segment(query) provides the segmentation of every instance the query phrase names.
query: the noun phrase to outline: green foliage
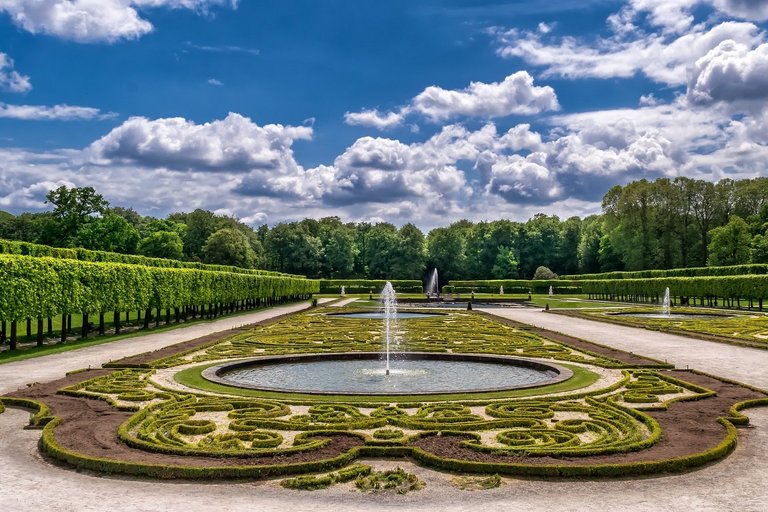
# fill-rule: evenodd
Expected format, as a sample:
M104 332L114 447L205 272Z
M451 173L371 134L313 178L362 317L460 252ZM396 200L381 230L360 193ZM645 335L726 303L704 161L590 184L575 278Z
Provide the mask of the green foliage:
M319 282L300 278L185 269L149 267L114 263L89 262L41 257L35 258L22 256L0 255L0 319L13 321L25 318L44 318L63 313L143 310L152 307L169 308L200 304L227 303L249 299L269 299L281 297L296 297L317 293Z
M183 257L183 242L181 237L177 232L163 231L155 231L140 241L137 248L139 254L152 258L161 258L179 260Z
M356 478L355 486L362 491L374 493L387 491L394 492L398 494L405 494L410 491L422 490L425 484L416 475L409 473L399 467L393 470L379 471L374 471L366 475L362 475Z
M237 267L221 265L211 265L194 262L184 262L175 260L100 251L94 251L78 248L62 248L24 242L4 240L0 239L0 254L21 255L40 257L46 257L96 262L122 263L163 268L185 268L203 270L241 273L258 275L287 276L299 277L299 276L264 270L254 269L244 269Z
M485 490L499 487L501 484L501 477L497 474L487 477L455 477L452 479L457 488L463 490Z
M85 249L124 253L134 253L139 240L139 232L123 218L113 214L108 213L101 217L92 219L81 226L75 234L74 244Z
M335 484L347 482L370 474L373 469L369 466L360 464L356 464L340 471L319 476L307 475L297 477L285 480L281 482L282 486L290 489L305 490L316 490L326 488Z
M202 254L206 261L215 264L249 268L253 266L257 258L256 254L251 247L248 240L244 234L237 230L229 228L222 228L211 235L207 240L202 250Z
M558 279L558 276L548 268L544 266L538 266L534 274L533 280L554 280Z
M739 265L750 262L750 244L752 239L747 223L735 214L726 225L713 229L710 234L712 240L709 245L708 249L709 253L709 259L708 263L713 266Z

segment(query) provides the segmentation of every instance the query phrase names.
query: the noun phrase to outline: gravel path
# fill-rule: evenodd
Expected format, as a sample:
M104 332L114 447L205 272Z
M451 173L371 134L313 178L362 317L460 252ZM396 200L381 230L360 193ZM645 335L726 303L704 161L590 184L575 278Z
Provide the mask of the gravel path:
M661 360L666 360L680 368L689 367L756 386L768 390L768 350L757 349L701 340L637 328L548 313L535 309L490 309L480 310L490 314L532 325Z
M40 431L22 429L29 415L13 408L0 415L0 510L17 512L70 511L152 512L162 510L170 512L271 511L318 511L327 512L395 510L488 510L569 511L594 510L597 504L602 511L709 511L736 510L754 512L766 510L768 495L764 482L768 479L768 408L748 411L754 428L742 429L737 451L724 461L691 473L660 478L638 478L618 480L572 481L524 480L505 478L500 488L484 491L461 491L451 484L453 476L418 467L403 461L367 461L380 468L402 467L417 474L428 483L424 490L406 495L365 495L354 491L351 483L317 492L286 491L274 481L237 483L159 482L93 475L55 466L41 459L36 449ZM488 312L605 344L705 370L768 388L768 376L762 376L768 352L707 342L619 326L544 314L537 311L496 309ZM43 381L59 377L66 371L103 362L248 323L286 312L285 307L203 324L22 362L0 365L0 391L7 391L31 381Z
M269 319L276 316L310 308L308 301L219 319L211 322L200 323L163 332L152 333L48 356L43 356L22 361L0 364L0 394L4 394L33 382L44 382L63 377L65 372L88 367L98 367L110 361L160 348L214 333ZM319 303L329 302L334 299L319 299Z

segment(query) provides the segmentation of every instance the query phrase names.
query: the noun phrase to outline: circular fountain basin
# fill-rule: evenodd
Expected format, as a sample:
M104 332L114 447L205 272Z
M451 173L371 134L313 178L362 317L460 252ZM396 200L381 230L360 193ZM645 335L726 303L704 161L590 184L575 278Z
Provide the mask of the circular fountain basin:
M661 313L654 313L650 312L642 313L621 312L619 313L611 313L615 316L621 316L639 318L659 319L668 320L704 319L730 318L734 315L720 314L694 313L672 313L668 315Z
M370 312L340 313L331 313L326 315L328 316L341 318L360 319L367 319L384 320L386 317L384 311L372 311ZM403 319L428 318L445 315L442 313L416 312L399 311L395 314L394 318L398 320Z
M266 357L207 368L202 374L204 378L225 385L258 390L316 394L383 395L439 394L500 391L541 386L564 381L572 376L571 370L554 364L505 356L470 354L428 353L398 353L390 362L390 374L386 375L381 353L340 353L336 354L314 354Z

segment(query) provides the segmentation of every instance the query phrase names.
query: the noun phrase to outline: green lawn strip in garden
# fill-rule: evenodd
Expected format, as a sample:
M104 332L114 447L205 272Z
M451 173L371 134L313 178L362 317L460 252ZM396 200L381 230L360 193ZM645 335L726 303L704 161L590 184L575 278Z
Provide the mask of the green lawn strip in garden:
M124 340L149 334L166 332L189 326L215 322L223 318L235 318L271 308L259 308L253 310L237 312L212 319L199 318L176 324L162 324L158 327L150 326L148 330L141 329L127 332L116 335L110 335L89 337L84 339L80 338L69 341L63 344L58 343L19 349L15 351L7 350L0 352L0 364L26 360L33 358L66 352L92 346Z
M607 302L603 301L589 300L586 295L557 295L551 296L543 294L533 294L527 303L544 308L548 304L550 308L576 309L595 308L599 308L614 305L616 303Z
M367 395L363 396L349 395L321 395L301 393L289 393L254 390L221 385L203 378L202 373L205 369L216 364L210 364L186 369L175 374L174 378L178 383L198 390L246 397L272 399L286 401L317 402L372 403L386 402L391 403L417 403L427 401L459 401L527 397L545 394L565 392L580 389L591 385L599 379L599 375L595 373L578 366L558 363L573 371L573 376L566 381L552 385L532 388L481 393L463 393L409 396L396 395L386 396Z
M693 308L675 308L672 313L705 314L712 314L712 318L675 319L673 314L671 319L644 318L621 315L614 309L598 309L586 311L552 311L555 313L625 326L642 328L695 338L755 348L768 349L768 314L740 312ZM659 313L659 308L638 307L631 310L632 313ZM766 337L760 339L757 335Z

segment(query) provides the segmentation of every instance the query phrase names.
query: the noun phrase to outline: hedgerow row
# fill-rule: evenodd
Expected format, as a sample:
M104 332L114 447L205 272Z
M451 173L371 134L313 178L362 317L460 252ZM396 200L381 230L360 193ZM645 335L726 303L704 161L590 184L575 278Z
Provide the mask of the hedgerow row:
M144 326L148 327L152 311L157 310L155 319L158 324L162 308L169 323L172 309L177 322L181 316L215 315L308 297L319 290L318 281L295 277L258 275L203 270L153 267L115 263L89 262L55 258L0 255L0 320L2 324L2 338L6 336L6 322L10 322L10 337L11 349L16 349L16 322L25 319L38 319L38 344L42 344L43 319L62 314L62 342L66 339L68 320L73 313L83 315L83 337L89 333L89 314L99 314L99 333L104 334L104 314L112 311L116 334L120 329L120 312L145 311Z
M743 265L700 267L682 268L662 270L619 271L591 274L569 275L560 276L562 279L571 280L604 280L627 279L637 279L671 277L709 277L726 276L749 275L761 275L768 274L768 264L747 264Z
M0 254L32 256L95 262L118 263L164 268L184 268L200 270L228 272L270 276L287 276L300 278L305 276L300 276L278 272L256 269L251 269L222 265L207 264L196 262L187 262L176 260L110 252L89 250L80 248L61 248L25 242L0 239Z

